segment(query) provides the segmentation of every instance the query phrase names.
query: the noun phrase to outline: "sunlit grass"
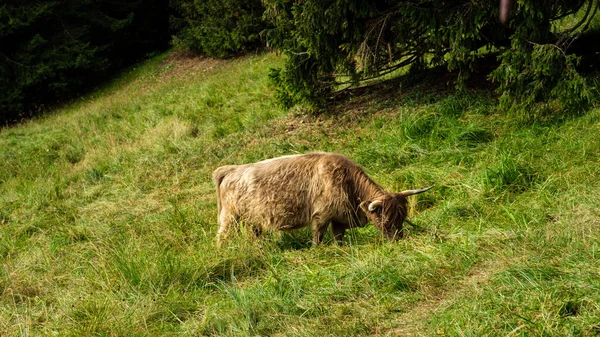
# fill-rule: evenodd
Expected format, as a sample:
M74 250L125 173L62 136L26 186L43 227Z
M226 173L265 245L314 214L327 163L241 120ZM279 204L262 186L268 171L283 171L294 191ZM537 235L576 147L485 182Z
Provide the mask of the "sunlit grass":
M266 54L225 61L197 60L191 63L165 54L146 62L98 92L36 120L0 130L0 336L41 335L80 336L241 335L332 336L415 335L595 335L599 331L598 258L600 206L600 110L594 108L581 116L525 123L496 109L494 97L478 92L450 94L425 87L378 96L375 90L362 102L349 101L340 111L318 117L303 115L300 110L282 111L275 103L266 76L269 67L282 65L278 56ZM342 247L334 246L329 232L323 245L312 249L309 230L265 234L259 241L244 229L234 234L224 249L216 250L216 200L210 174L218 166L316 150L340 152L357 161L374 179L390 191L434 185L433 190L411 199L409 234L399 242L387 242L372 226L350 231Z

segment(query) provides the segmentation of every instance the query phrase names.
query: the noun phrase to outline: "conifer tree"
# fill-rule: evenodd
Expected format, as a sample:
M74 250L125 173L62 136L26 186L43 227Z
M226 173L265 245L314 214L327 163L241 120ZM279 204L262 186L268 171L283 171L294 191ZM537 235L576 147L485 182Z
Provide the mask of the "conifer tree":
M81 89L95 85L109 73L142 57L145 53L166 48L170 37L168 27L168 4L159 0L146 1L138 0L41 0L37 1L5 0L0 9L0 122L20 119L44 110L44 106L80 93Z
M317 104L343 84L358 84L367 79L381 76L401 68L410 66L412 70L424 67L443 66L457 73L456 83L460 87L473 71L477 71L478 60L492 53L497 55L499 67L489 74L489 80L497 82L503 95L501 101L504 106L528 106L555 97L572 106L589 101L590 95L584 79L577 70L578 55L568 53L569 47L575 39L585 32L597 11L600 0L515 0L505 26L499 21L499 2L484 0L381 0L375 1L353 0L265 0L266 15L275 27L266 32L268 44L288 55L284 68L273 70L270 75L276 84L279 99L288 106L303 101ZM555 22L582 10L573 27L560 30ZM600 52L600 43L595 46Z

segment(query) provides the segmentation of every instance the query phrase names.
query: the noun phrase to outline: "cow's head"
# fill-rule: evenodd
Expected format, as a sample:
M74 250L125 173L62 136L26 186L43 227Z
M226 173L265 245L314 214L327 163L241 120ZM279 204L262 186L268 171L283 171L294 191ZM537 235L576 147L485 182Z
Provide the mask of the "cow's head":
M374 225L379 230L389 239L398 239L403 237L402 226L407 214L407 201L406 197L427 191L433 187L426 188L417 190L408 190L395 194L389 194L379 198L362 202L360 206L367 217Z

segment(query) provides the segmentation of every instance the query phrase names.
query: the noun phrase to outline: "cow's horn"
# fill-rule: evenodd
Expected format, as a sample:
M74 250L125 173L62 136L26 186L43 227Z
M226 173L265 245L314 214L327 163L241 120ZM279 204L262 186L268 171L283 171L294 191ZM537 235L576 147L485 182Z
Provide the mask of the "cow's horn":
M368 207L368 210L371 212L375 211L378 207L382 205L382 201L380 200L376 200L372 202L371 202Z
M427 191L429 190L434 186L429 186L429 187L421 189L413 190L406 190L399 193L400 194L404 196L408 196L422 193Z

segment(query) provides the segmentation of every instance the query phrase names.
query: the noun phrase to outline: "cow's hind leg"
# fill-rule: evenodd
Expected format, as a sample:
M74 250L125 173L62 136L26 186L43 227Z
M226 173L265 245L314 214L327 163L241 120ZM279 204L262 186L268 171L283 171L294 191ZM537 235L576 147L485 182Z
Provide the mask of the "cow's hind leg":
M259 238L261 236L263 231L261 227L253 226L252 229L252 231L257 238Z
M219 229L217 235L217 247L220 248L227 237L230 230L232 226L236 225L236 220L234 216L228 212L227 208L222 208L219 217L218 221L219 225Z

